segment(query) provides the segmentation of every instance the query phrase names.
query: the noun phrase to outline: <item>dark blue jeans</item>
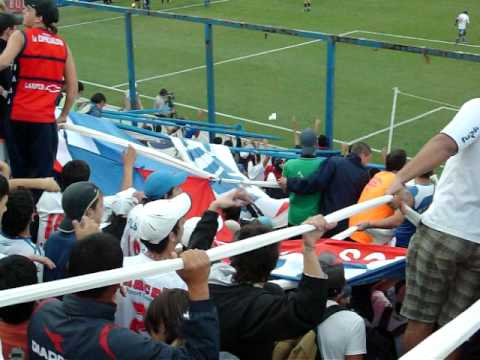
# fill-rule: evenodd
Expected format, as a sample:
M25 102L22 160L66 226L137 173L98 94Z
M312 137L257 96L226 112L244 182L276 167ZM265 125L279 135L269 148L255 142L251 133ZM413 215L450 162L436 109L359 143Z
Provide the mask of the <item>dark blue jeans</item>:
M57 152L58 142L57 123L35 123L16 121L7 121L6 128L6 142L10 160L10 164L12 171L12 177L17 178L29 178L48 177L53 176L53 167Z

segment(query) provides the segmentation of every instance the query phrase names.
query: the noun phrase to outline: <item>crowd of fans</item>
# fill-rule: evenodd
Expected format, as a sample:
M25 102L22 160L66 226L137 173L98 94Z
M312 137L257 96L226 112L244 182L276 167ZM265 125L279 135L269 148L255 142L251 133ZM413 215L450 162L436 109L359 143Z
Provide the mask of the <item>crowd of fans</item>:
M369 167L373 150L363 141L349 145L342 155L323 157L321 150L332 148L327 137L319 133L319 121L295 135L294 146L300 150L299 158L285 159L263 155L270 146L265 142L216 137L212 144L256 149L231 153L240 170L248 179L278 183L280 189L267 191L273 198L289 197L288 226L311 224L316 230L302 235L303 274L295 289L285 290L270 277L280 258L280 244L268 245L211 265L206 251L212 247L221 223L231 231L236 242L273 231L272 221L262 215L244 222L240 212L254 201L242 187L215 198L199 219L185 219L192 206L192 198L180 188L187 178L177 173L157 171L147 177L143 191L133 188L133 169L137 152L130 146L123 153L123 179L117 194L107 197L91 180L90 164L74 159L55 172L52 165L57 146L56 123L64 121L71 108L99 118L108 100L102 93L95 93L87 104L74 103L84 86L78 82L71 52L55 31L59 13L52 0L28 0L24 11L26 31L15 31L18 22L12 15L0 12L0 100L2 134L7 140L11 160L0 163L0 291L120 268L131 269L146 264L180 257L184 264L183 270L145 276L123 283L0 308L0 359L163 359L396 359L464 310L479 298L480 233L472 221L480 216L480 175L476 161L479 157L480 99L469 100L446 128L430 140L410 162L403 148L384 153L382 169ZM344 265L328 252L317 257L316 242L355 226L356 231L344 241L408 248L406 278L385 279L373 284L350 287L346 281ZM397 194L395 202L366 211L338 223L327 223L322 215L387 194ZM162 88L153 104L160 117L175 116L174 94ZM64 98L41 93L43 87L28 82L43 73L43 86L64 85ZM478 343L472 342L452 354L450 358L473 358ZM419 226L406 219L406 204L424 215ZM142 109L138 93L134 103L125 93L125 110ZM434 170L447 161L438 185L432 179ZM186 128L179 135L187 138L198 137L198 130ZM57 62L51 72L34 63ZM64 108L57 120L53 116L54 103ZM44 149L36 142L27 142L36 136L49 146ZM166 129L170 134L180 129Z

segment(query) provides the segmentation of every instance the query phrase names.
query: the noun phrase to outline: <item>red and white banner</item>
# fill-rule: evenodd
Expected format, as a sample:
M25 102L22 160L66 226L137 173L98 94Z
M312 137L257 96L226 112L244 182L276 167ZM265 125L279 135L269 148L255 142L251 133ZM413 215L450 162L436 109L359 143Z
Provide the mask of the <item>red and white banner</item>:
M392 260L405 257L406 255L407 249L380 245L368 245L340 240L329 240L319 241L316 245L316 251L317 255L324 252L330 252L336 255L339 262L347 263L350 262L354 264L368 264L375 261ZM302 252L302 240L286 240L281 243L281 254L284 255L291 253Z

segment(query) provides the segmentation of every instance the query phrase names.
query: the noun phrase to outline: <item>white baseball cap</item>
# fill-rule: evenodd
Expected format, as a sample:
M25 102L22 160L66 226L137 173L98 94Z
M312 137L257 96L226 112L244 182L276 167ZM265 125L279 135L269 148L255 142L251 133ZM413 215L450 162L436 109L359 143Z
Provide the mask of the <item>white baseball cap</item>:
M201 219L201 217L193 217L191 218L190 218L185 222L183 230L183 234L181 240L182 245L186 247L189 247L191 237L197 225ZM218 224L217 227L217 232L221 230L223 226L223 220L221 216L218 216L217 219Z
M188 247L189 245L190 239L193 232L201 218L202 217L192 217L185 222L181 242L183 246Z
M187 193L183 193L171 199L163 199L150 202L144 205L140 216L139 217L139 223L138 232L139 238L152 244L158 244L167 237L181 218L187 214L191 207L191 199Z
M107 205L107 202L111 202L109 205L114 214L122 216L127 216L132 209L138 204L138 200L132 195L137 191L133 188L128 189L123 191L116 194L116 196L106 197L104 199L104 204Z

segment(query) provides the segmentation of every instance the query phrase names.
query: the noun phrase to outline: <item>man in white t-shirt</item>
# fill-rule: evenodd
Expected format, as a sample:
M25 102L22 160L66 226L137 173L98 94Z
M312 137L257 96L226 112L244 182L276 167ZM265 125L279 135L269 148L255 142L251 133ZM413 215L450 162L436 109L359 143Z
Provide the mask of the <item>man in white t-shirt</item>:
M404 339L406 351L415 346L430 334L438 326L443 326L466 309L480 297L480 228L476 223L480 216L480 98L466 102L453 119L440 133L433 137L407 165L398 173L389 193L393 194L401 190L407 181L438 166L447 160L444 170L436 189L432 204L422 217L422 221L410 243L407 261L406 284L406 294L402 309L402 315L409 319Z
M334 313L320 323L317 329L317 343L321 352L321 358L325 360L338 360L342 359L351 360L361 360L366 352L366 328L364 319L358 313L345 309ZM320 263L324 271L328 276L328 299L326 305L327 310L334 306L345 305L348 300L343 292L346 283L343 263L335 264L335 256L330 257L327 253L320 256Z
M466 42L465 38L466 34L466 29L470 22L469 16L467 11L465 10L456 17L456 19L455 24L458 30L458 36L456 40L456 43L462 42Z
M185 216L191 207L190 197L185 192L173 198L154 201L148 203L142 207L138 222L138 236L147 251L131 257L124 257L124 267L135 266L145 263L169 259L175 257L175 248L182 238ZM124 283L126 295L118 298L115 322L119 325L141 333L145 333L144 318L149 305L154 298L159 295L164 288L173 288L188 289L185 283L175 271L147 277Z

